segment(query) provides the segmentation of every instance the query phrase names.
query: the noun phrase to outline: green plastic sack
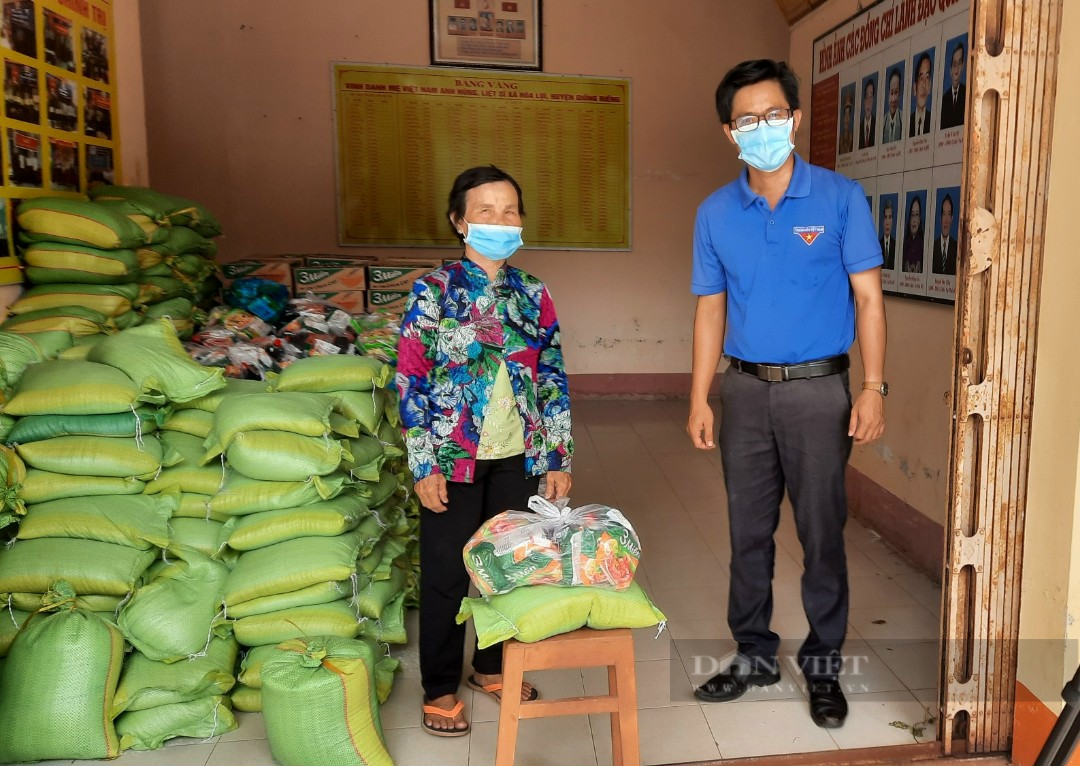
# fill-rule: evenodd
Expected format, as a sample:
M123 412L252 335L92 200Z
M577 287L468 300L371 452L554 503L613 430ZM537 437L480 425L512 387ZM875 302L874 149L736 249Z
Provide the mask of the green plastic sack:
M333 393L336 403L335 407L336 411L347 417L356 421L368 435L375 436L378 432L378 427L384 417L385 410L389 401L395 398L384 388L373 388L369 391L338 391Z
M370 513L364 500L354 493L344 493L336 498L294 508L262 512L240 517L232 517L225 525L229 546L235 550L248 551L301 537L332 537L344 534L356 528ZM374 533L381 534L381 529L375 528Z
M25 513L25 501L23 489L26 481L27 470L23 462L14 449L4 446L0 446L0 512L5 512L21 515ZM3 523L0 528L8 525Z
M10 389L16 386L29 365L54 358L62 351L71 347L74 342L71 332L57 331L23 334L4 331L0 333L0 388Z
M17 450L26 464L38 470L77 476L131 477L142 480L153 478L164 465L176 463L177 458L173 452L165 456L160 441L153 434L141 439L118 437L90 436L66 436L18 445Z
M214 413L214 450L223 451L231 445L238 434L251 431L282 431L309 437L321 437L330 433L330 414L335 402L332 398L323 394L293 392L284 394L264 393L231 396L224 398Z
M43 760L94 759L115 758L119 753L119 742L109 714L123 659L124 642L117 629L93 613L73 609L55 614L34 617L12 642L0 681L0 749L0 763L17 763Z
M100 613L112 621L120 605L126 601L126 597L97 595L75 595L73 604L75 608L90 612ZM49 592L44 594L36 593L8 593L9 602L12 608L28 612L36 612L45 606L55 602L56 592Z
M372 620L378 620L386 609L388 604L404 591L406 584L406 571L399 566L391 566L389 579L374 580L369 577L365 577L360 580L357 590L357 603L360 614Z
M74 343L71 347L60 352L56 358L63 360L74 360L85 361L91 347L106 336L100 333L77 337L73 336Z
M228 610L229 618L239 619L255 615L301 607L328 603L348 597L352 594L352 584L348 581L337 581L317 584L286 593L260 597L233 605Z
M146 482L128 477L77 476L33 469L28 469L25 474L19 496L27 504L43 503L64 498L85 497L104 495L130 495L142 493Z
M225 453L230 466L237 471L253 479L268 481L302 481L311 476L325 476L335 472L344 459L350 457L345 444L341 441L324 437L308 437L282 431L246 431L236 435L232 443ZM216 456L212 449L204 456L204 461L213 460Z
M291 592L316 584L348 579L356 572L358 552L366 541L358 530L332 538L319 537L299 538L244 553L230 574L225 586L224 601L227 607L260 597Z
M267 392L267 382L260 380L255 380L231 378L226 378L224 388L215 391L205 396L183 403L176 403L174 409L196 409L208 412L214 413L224 400L238 395L262 393Z
M146 241L145 233L139 226L128 218L92 202L76 199L49 197L41 197L21 202L17 210L17 219L25 239L30 242L50 241L86 245L102 249L119 249L139 246Z
M94 346L88 358L92 361L110 365L122 371L136 383L144 394L174 402L183 402L198 398L225 386L222 368L204 368L190 358L168 321L162 320L129 329L104 339Z
M169 415L161 427L163 431L174 431L197 437L200 441L200 445L212 431L213 421L213 413L197 409L177 409ZM196 464L200 463L206 450L201 450Z
M131 411L97 415L34 415L20 418L9 434L8 443L24 444L62 436L85 436L138 437L155 432L165 417L160 409L143 406Z
M193 254L212 257L218 252L218 246L211 240L187 226L179 226L172 229L169 233L169 238L165 244L171 256L176 257L181 257L187 254Z
M235 730L238 726L232 711L232 702L229 696L214 695L187 702L164 705L144 710L123 713L115 720L116 731L120 738L120 747L124 750L153 750L161 747L167 739L179 737L192 737L204 740Z
M383 445L374 437L364 435L348 440L348 450L350 458L342 462L342 470L347 471L351 478L361 481L372 482L380 481L382 470L385 463L385 457Z
M234 637L211 639L200 655L170 663L155 661L139 652L132 652L126 660L114 698L111 714L115 716L124 711L144 710L162 705L190 702L201 697L225 694L234 686L236 680L233 671L240 648Z
M194 493L180 493L180 506L174 514L174 518L188 518L209 519L224 522L232 518L226 515L213 513L208 506L212 495L206 495Z
M159 244L168 240L171 223L166 218L139 206L129 201L111 200L96 201L96 203L114 212L127 217L142 229L144 236L144 242L148 244Z
M650 627L665 622L666 618L652 603L637 583L633 581L628 588L618 591L587 586L568 587L541 585L517 588L508 593L487 598L464 598L456 620L460 625L471 616L474 620L479 648L483 649L510 638L529 643L584 627L601 629Z
M107 317L116 317L132 310L133 304L139 293L138 285L132 284L77 284L63 283L38 285L28 288L8 309L10 313L17 315L38 311L74 306L82 306L99 312Z
M85 246L47 242L39 242L31 245L22 252L22 258L26 266L26 277L32 284L57 283L118 284L133 282L140 272L139 264L135 251L128 249L106 250Z
M371 639L379 643L404 645L407 641L404 602L406 593L401 592L388 602L379 618L374 620L366 619L362 622L360 629L360 635Z
M211 635L221 632L218 628L222 593L229 572L225 565L198 551L182 550L173 552L179 557L157 570L152 580L138 590L120 612L117 623L127 640L149 660L165 663L176 662L199 654L205 650Z
M397 476L386 470L379 473L378 481L374 482L363 481L356 485L356 491L368 502L371 507L377 507L388 501L401 484Z
M44 538L33 540L18 540L0 554L0 593L46 593L56 580L66 580L74 588L76 593L123 596L134 590L147 568L158 554L156 550L143 551L132 547L96 541L62 538Z
M123 372L109 366L88 361L53 360L28 367L22 376L14 396L4 407L5 414L21 416L44 414L66 415L109 414L134 410L140 399L140 390Z
M261 670L265 660L274 655L277 650L276 646L271 644L248 648L243 657L237 677L238 684L257 690L262 688Z
M262 712L261 690L239 685L237 685L230 696L234 710L241 712Z
M297 360L283 370L276 381L276 391L304 391L325 393L347 391L369 391L377 387L385 387L394 374L388 365L370 357L347 355L316 355Z
M225 541L223 534L223 522L205 518L187 518L181 517L172 519L171 528L170 549L175 549L181 552L185 549L191 549L212 558L226 560ZM227 563L231 563L231 556Z
M115 321L100 312L86 307L69 305L58 308L41 310L10 317L0 325L0 330L18 333L33 333L55 331L65 331L76 337L112 332L116 329Z
M238 641L245 646L255 646L280 643L290 639L308 636L335 636L349 638L356 636L359 629L359 617L347 598L328 603L297 607L245 617L236 621L233 626L234 633Z
M379 426L379 430L377 437L383 445L385 453L388 459L394 457L400 457L405 455L405 442L401 430L396 426L392 425L390 419L384 419Z
M118 330L124 330L137 325L141 323L142 319L140 314L132 310L116 316L112 318ZM88 358L90 354L89 347L84 358Z
M177 297L153 305L147 306L144 313L145 320L150 321L166 318L172 319L175 326L175 320L190 317L194 307L190 299L183 297Z
M314 476L305 481L262 481L249 478L234 470L228 470L225 482L221 490L211 498L210 507L213 513L235 516L285 508L292 508L336 497L344 487L345 477L339 473L326 477Z
M320 637L288 642L264 662L262 670L262 697L264 721L270 746L276 760L285 766L309 766L313 764L333 764L337 766L394 766L383 740L374 670L376 664L374 648L367 642ZM295 733L314 730L321 732L319 737L298 737Z
M262 668L267 659L275 655L279 650L276 645L268 644L248 648L242 661L239 675L237 676L238 688L246 688L253 691L262 690ZM358 638L354 640L367 643L374 659L374 676L377 698L381 705L391 694L395 673L400 669L400 662L383 651L383 647L367 638Z
M215 236L221 233L220 225L212 214L203 206L195 201L159 192L149 188L136 186L109 185L94 188L88 192L93 200L127 200L165 215L174 227L188 226L204 236Z
M219 490L224 480L224 467L217 462L204 466L199 464L204 451L200 438L187 433L167 430L161 433L160 438L163 446L176 452L182 459L173 466L163 469L158 476L148 482L145 490L147 494L173 491L211 496Z
M20 629L36 608L31 611L21 610L11 605L0 608L0 657L6 657L13 641Z
M103 542L129 546L143 550L167 546L169 541L169 520L178 503L176 495L119 495L62 499L34 505L20 524L17 540L26 540L60 537Z
M172 276L156 276L144 274L139 279L139 292L137 300L138 305L147 305L171 300L175 298L193 295L192 291L187 283Z

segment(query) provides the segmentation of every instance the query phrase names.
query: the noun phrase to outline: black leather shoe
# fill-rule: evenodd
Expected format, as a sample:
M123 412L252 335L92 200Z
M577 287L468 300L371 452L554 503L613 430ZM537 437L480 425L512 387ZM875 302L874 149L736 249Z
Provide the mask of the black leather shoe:
M817 680L809 682L809 700L810 714L813 721L818 727L833 729L842 727L848 714L848 705L839 682L835 680Z
M734 700L742 696L750 686L768 686L778 683L781 677L778 669L753 671L742 665L733 664L726 670L714 676L705 683L695 689L694 694L700 700L708 702L722 702Z

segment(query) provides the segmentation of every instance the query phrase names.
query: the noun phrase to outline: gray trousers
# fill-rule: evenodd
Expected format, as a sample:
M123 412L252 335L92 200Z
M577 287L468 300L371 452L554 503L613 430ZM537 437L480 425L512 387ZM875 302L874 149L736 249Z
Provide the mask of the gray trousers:
M722 375L720 445L728 501L732 552L728 620L740 654L752 661L775 667L780 637L769 628L773 609L772 583L775 557L775 535L785 488L793 506L797 531L804 553L801 595L810 630L799 652L800 667L809 679L837 678L840 668L840 653L847 629L849 594L843 532L847 513L844 475L852 444L847 432L852 405L847 372L812 379L770 383L731 368Z

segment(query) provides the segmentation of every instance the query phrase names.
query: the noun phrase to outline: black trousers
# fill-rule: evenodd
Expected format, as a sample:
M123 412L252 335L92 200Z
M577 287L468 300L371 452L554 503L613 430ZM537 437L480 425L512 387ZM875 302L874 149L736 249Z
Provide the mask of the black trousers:
M464 656L465 625L456 624L455 617L470 585L462 554L465 544L483 522L506 510L528 510L527 500L538 491L539 477L526 476L524 454L503 459L477 461L474 483L447 482L449 500L446 512L438 513L421 507L420 536L421 567L420 588L420 627L419 646L422 683L427 700L456 693L460 683ZM502 643L474 652L473 669L480 674L498 674L502 672Z
M812 379L770 383L730 368L722 377L722 411L719 440L728 498L732 553L728 621L741 655L754 662L775 666L780 637L770 629L773 606L772 585L775 557L775 534L785 488L793 506L797 532L804 551L804 572L801 582L802 603L809 623L809 633L799 651L799 664L808 679L836 678L841 667L840 653L847 629L849 594L843 532L847 514L844 476L852 441L847 435L851 406L847 372Z

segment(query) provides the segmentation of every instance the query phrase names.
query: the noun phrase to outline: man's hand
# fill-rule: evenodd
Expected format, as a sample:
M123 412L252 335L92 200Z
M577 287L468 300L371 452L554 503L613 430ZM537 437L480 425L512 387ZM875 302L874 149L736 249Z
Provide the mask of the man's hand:
M863 390L853 405L849 423L848 435L854 438L854 443L860 445L869 443L879 438L885 431L884 399L878 392L870 390Z
M439 513L446 511L448 499L446 477L440 473L434 473L415 483L414 488L423 506L434 512Z
M549 471L546 475L546 486L545 499L552 501L568 496L571 489L572 481L570 473L560 471Z
M687 426L687 431L695 447L702 450L714 449L715 445L713 436L714 422L714 415L712 409L708 404L692 406Z

